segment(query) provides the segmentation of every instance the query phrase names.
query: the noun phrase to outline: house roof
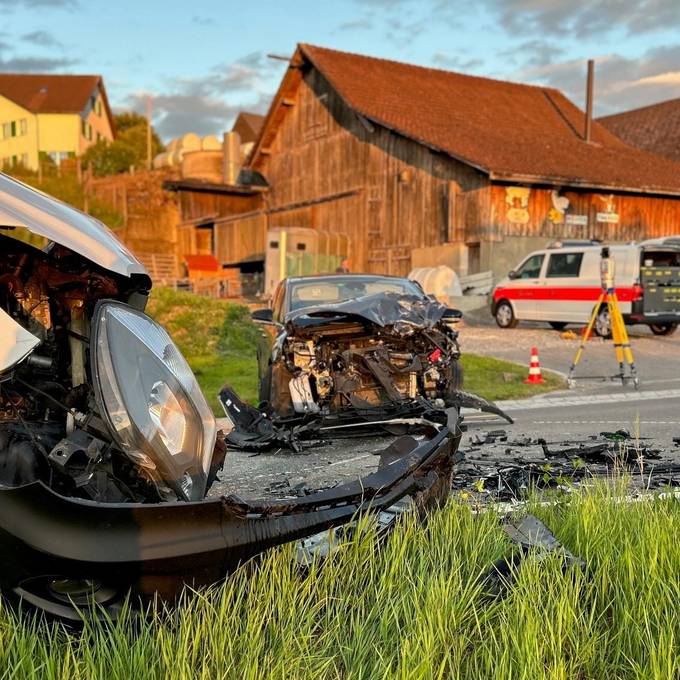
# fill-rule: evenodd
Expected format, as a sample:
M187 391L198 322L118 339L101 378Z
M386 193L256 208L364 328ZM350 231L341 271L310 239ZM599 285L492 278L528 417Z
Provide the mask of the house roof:
M680 161L680 98L679 98L624 112L599 118L600 123L627 143L638 148L664 156L672 160Z
M257 139L266 116L250 112L240 112L235 121L232 130L238 132L243 143L253 142Z
M99 86L107 109L107 114L111 117L101 76L95 75L63 75L0 73L0 94L4 96L32 113L78 113L82 112L94 90Z
M670 194L680 194L680 165L627 145L598 122L593 122L590 144L583 140L584 113L556 89L484 78L337 51L300 43L267 117L265 127L279 124L283 115L280 111L300 77L294 73L311 64L320 72L350 108L367 119L481 170L495 180ZM271 133L263 129L252 156L253 163L271 140Z

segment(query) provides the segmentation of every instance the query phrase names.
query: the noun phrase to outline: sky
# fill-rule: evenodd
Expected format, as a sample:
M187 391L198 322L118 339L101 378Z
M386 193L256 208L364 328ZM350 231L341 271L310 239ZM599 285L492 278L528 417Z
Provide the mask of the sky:
M165 141L190 131L203 135L228 131L238 110L265 113L287 65L268 55L290 56L300 42L471 74L558 87L578 105L583 107L586 59L596 59L595 115L604 115L680 96L680 0L387 0L260 0L256 2L200 0L0 0L0 72L101 73L113 110L144 110L145 97L152 95L154 124Z

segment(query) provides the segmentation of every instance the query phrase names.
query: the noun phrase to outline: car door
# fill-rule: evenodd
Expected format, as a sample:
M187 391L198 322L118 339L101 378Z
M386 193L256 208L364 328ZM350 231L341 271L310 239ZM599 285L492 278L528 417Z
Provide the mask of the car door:
M543 321L566 322L579 322L584 315L588 316L593 303L586 299L588 290L582 286L581 275L585 252L557 250L549 253L541 283L542 291L536 296L536 319Z
M545 259L545 253L536 253L531 255L516 269L508 287L515 313L516 319L532 320L537 318L536 298L540 291L542 282L541 275Z
M271 401L271 376L272 352L277 339L283 330L283 324L285 289L285 281L281 281L277 287L272 298L271 307L271 320L256 320L260 331L257 346L257 353L259 388L258 392L260 401Z

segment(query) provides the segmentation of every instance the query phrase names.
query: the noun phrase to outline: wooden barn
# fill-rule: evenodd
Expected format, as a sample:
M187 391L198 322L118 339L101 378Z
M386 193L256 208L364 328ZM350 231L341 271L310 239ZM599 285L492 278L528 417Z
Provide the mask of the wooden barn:
M553 239L596 238L621 241L680 233L680 164L629 146L596 121L586 122L585 114L556 89L493 80L362 56L301 44L293 55L248 160L249 170L266 178L268 189L250 197L243 211L220 218L213 248L222 262L238 261L244 252L233 249L236 242L253 252L260 249L268 229L279 227L305 227L347 235L351 270L406 275L413 267L446 264L464 274L492 269L497 276L505 274L523 255Z

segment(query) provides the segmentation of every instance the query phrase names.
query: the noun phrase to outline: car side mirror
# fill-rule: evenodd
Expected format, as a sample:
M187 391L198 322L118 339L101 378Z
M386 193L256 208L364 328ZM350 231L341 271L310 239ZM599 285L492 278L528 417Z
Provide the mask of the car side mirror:
M447 308L442 317L448 320L458 320L462 318L463 314L461 310L453 308Z
M273 322L273 313L272 309L266 308L268 309L262 309L256 310L251 313L251 319L256 322L271 323Z
M519 276L518 272L515 270L510 270L508 273L508 278L512 280L513 279L517 279Z

